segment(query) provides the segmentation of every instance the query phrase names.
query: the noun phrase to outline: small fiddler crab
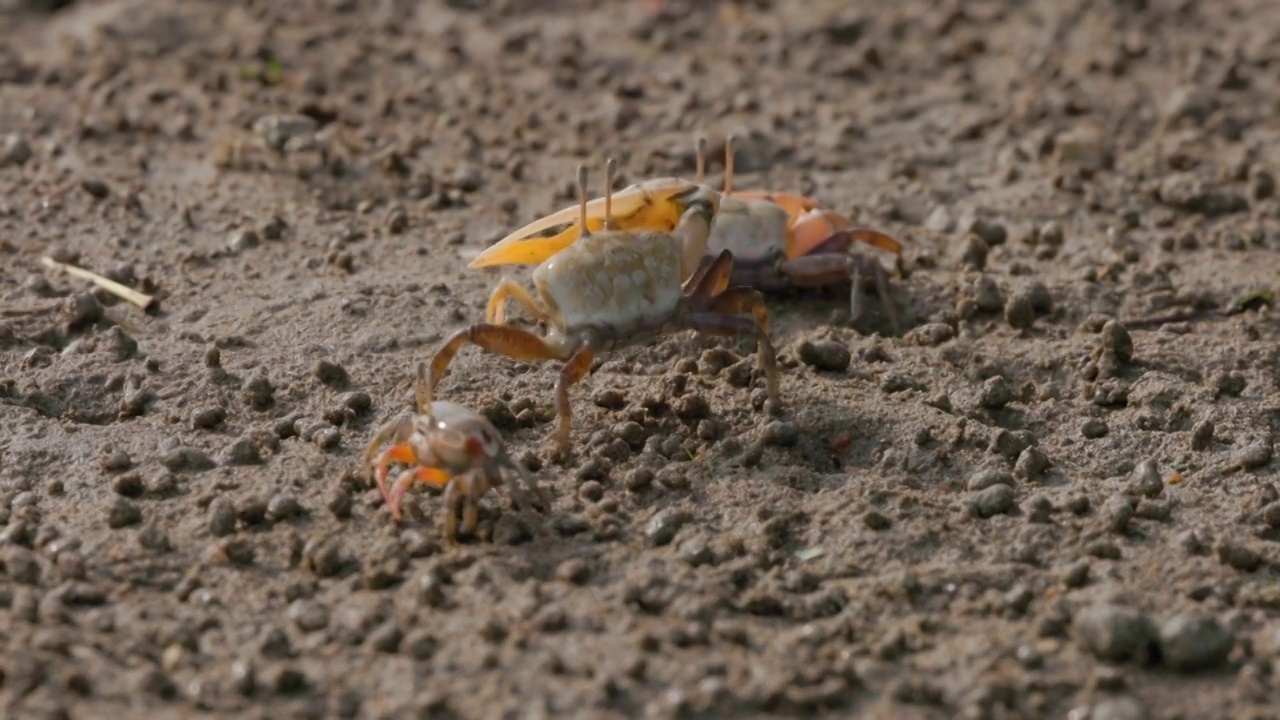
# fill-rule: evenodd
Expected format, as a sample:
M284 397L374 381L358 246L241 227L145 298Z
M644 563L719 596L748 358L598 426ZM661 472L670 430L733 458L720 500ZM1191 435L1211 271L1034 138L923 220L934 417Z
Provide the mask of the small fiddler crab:
M722 197L715 189L701 184L666 182L652 191L642 187L614 198L615 160L606 161L606 191L603 201L603 218L597 229L591 228L586 167L578 166L579 222L586 229L576 241L545 258L532 273L537 298L511 278L503 278L491 294L484 321L459 330L445 340L430 363L429 383L433 389L461 348L469 343L522 362L554 360L562 363L554 393L558 421L553 437L561 455L568 453L571 430L570 388L588 375L597 354L646 342L661 335L690 330L719 335L755 338L758 349L758 363L766 376L768 397L778 409L780 383L775 350L768 336L768 316L762 295L752 287L730 287L733 258L726 250L699 271ZM678 218L668 230L618 230L618 219L653 209L672 210ZM544 336L506 323L506 301L515 300L545 328Z
M706 270L725 249L735 257L730 284L768 291L850 284L850 321L856 321L864 315L862 296L868 280L872 282L893 332L899 331L898 313L890 295L888 270L874 257L852 252L856 242L893 253L901 262L901 243L883 232L855 225L851 220L801 195L733 190L733 135L725 143L725 176L719 209L699 272ZM597 198L590 203L587 221L577 221L575 207L567 207L516 230L477 256L470 267L540 263L575 242L583 225L593 232L603 226L603 202ZM670 231L678 220L678 209L662 203L668 188L685 186L688 182L674 178L657 178L626 188L619 194L629 198L625 212L613 215L618 229ZM697 139L697 171L694 184L704 183L706 139ZM548 237L538 234L569 222L569 228Z
M444 489L445 518L442 535L451 544L456 542L457 520L461 512L463 533L474 534L478 521L479 500L492 488L504 486L502 470L510 470L520 485L507 485L513 504L523 509L533 509L535 500L546 508L548 500L525 467L509 454L498 431L490 421L465 406L450 401L434 400L427 380L425 363L418 363L415 381L416 411L402 414L380 428L368 446L364 456L365 465L372 468L379 489L393 517L400 520L402 499L415 481ZM393 463L406 466L389 487L388 476Z

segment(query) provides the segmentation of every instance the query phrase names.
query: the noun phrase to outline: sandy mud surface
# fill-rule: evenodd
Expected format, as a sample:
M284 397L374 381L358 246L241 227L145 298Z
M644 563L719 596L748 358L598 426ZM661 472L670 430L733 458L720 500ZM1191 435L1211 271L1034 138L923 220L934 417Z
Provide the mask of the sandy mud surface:
M1104 0L1069 2L495 0L230 2L0 0L0 716L15 718L785 718L1278 718L1280 709L1280 500L1274 447L1280 427L1280 322L1262 295L1280 279L1280 19L1271 0ZM574 457L560 463L550 448L556 368L464 349L437 391L490 417L554 500L544 512L513 511L500 491L484 498L477 535L451 549L440 541L441 496L416 488L398 525L360 470L361 453L378 426L410 406L412 370L448 333L478 319L503 270L468 270L465 263L511 229L572 202L574 166L589 162L597 193L605 155L618 157L622 185L657 175L692 176L696 134L710 136L716 182L725 135L737 136L738 187L798 191L901 239L907 250L892 289L904 326L893 333L879 308L851 324L844 289L771 295L772 333L782 365L782 408L771 415L750 343L681 334L604 356L574 394ZM85 266L160 299L148 314L41 262L43 255Z

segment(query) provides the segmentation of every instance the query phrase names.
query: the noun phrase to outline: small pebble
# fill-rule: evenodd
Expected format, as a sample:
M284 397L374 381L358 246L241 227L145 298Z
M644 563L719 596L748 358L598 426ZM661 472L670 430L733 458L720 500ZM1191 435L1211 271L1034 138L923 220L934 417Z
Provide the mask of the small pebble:
M1171 617L1162 624L1159 631L1159 639L1162 659L1165 665L1174 671L1193 672L1214 668L1225 663L1235 644L1233 634L1216 620L1208 616L1192 613L1183 613Z
M1015 491L1010 485L1002 484L995 484L975 493L970 504L973 512L979 517L988 518L1011 511L1015 503Z
M1020 453L1015 464L1014 472L1015 476L1029 482L1037 482L1043 479L1044 474L1051 464L1045 453L1037 447L1029 446Z
M131 501L123 497L117 497L110 504L108 508L107 519L108 526L113 529L118 529L137 524L142 521L142 513L139 507Z
M1128 525L1134 514L1135 506L1130 499L1120 495L1116 495L1108 499L1101 510L1108 529L1115 533L1122 533L1127 529Z
M984 312L996 312L1004 308L1004 299L997 283L991 276L983 274L976 278L972 287L973 299L978 309Z
M1136 609L1120 605L1104 603L1088 606L1077 612L1072 623L1078 640L1087 650L1103 661L1112 662L1126 662L1132 660L1143 662L1149 659L1156 636L1155 628L1148 616Z
M146 488L141 476L135 473L131 473L119 476L113 481L113 489L116 494L129 498L135 498L140 496L144 493Z
M371 631L368 637L368 643L375 650L382 653L390 654L398 652L404 636L403 631L392 621L387 621Z
M1113 353L1116 358L1124 363L1131 362L1133 354L1133 341L1128 331L1123 324L1115 320L1108 320L1101 329L1102 346L1105 351Z
M265 511L267 517L275 522L283 521L303 514L303 508L295 497L285 494L275 494L267 504Z
M0 151L0 167L7 164L24 165L32 156L31 146L25 137L15 132L7 135Z
M960 244L960 265L966 269L979 271L985 269L990 249L989 244L978 234L970 232L966 234Z
M677 508L667 507L655 514L647 524L645 528L645 535L651 545L655 547L668 544L672 541L679 530L689 519L688 513Z
M892 521L886 515L876 510L872 509L865 512L862 516L864 524L870 529L879 531L889 529L892 525Z
M556 567L555 576L558 580L575 585L580 585L585 583L590 577L590 567L585 559L581 558L570 558L563 561Z
M217 427L223 423L226 417L226 412L221 406L210 406L199 410L192 415L191 424L193 429L211 430Z
M770 445L786 447L794 445L799 439L800 435L799 430L795 423L783 420L776 420L768 423L764 429L761 440L766 444Z
M798 349L798 356L802 362L820 371L829 372L845 372L851 363L851 352L845 344L829 340L820 340L815 342L805 341L800 343Z
M351 516L353 507L353 501L351 497L348 493L341 490L335 490L331 495L326 507L334 517L340 520L346 519Z
M237 518L237 514L234 506L230 500L224 496L220 496L213 499L210 503L208 511L208 527L211 534L215 537L222 537L228 535L234 531Z
M322 359L317 362L313 368L313 375L324 384L335 387L339 387L346 384L349 380L349 376L345 368L338 364L328 359Z
M1098 439L1106 436L1109 432L1109 426L1105 421L1097 418L1089 418L1082 423L1081 430L1081 435L1087 439Z
M80 187L91 196L96 199L102 199L106 197L110 194L110 188L105 182L98 178L92 177L86 177L81 180Z
M1221 562L1241 572L1254 572L1262 566L1263 558L1257 550L1232 540L1224 540L1217 546L1217 555Z
M1263 467L1270 463L1273 451L1270 443L1264 442L1257 442L1245 446L1232 453L1230 463L1231 468L1242 470L1251 470Z
M1014 479L1010 473L994 468L986 468L977 471L966 481L966 489L970 491L980 491L992 486L1001 484L1013 487Z
M1006 301L1004 315L1006 323L1016 329L1025 329L1031 327L1035 319L1035 313L1029 295L1020 291L1011 294Z
M222 452L221 457L222 464L232 466L257 465L263 461L257 445L250 439L241 437L235 440Z
M1202 451L1208 448L1213 441L1215 429L1213 422L1208 419L1202 419L1193 426L1191 433L1191 449L1194 451Z
M1142 460L1134 469L1130 476L1129 488L1132 494L1149 498L1154 498L1160 495L1164 489L1164 483L1156 463L1151 460Z
M287 612L289 617L298 628L304 632L313 632L326 628L329 622L329 611L321 604L314 601L299 599L290 604Z
M227 245L228 250L233 253L238 253L258 247L261 241L259 235L253 230L240 230L232 233Z
M978 401L982 407L995 410L1003 409L1013 398L1013 389L1010 383L1002 376L994 376L985 381Z

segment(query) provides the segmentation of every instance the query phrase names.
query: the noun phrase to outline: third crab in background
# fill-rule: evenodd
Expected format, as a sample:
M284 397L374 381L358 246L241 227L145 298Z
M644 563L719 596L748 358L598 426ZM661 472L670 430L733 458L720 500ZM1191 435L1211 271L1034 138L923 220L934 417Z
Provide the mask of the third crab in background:
M705 271L720 253L727 249L734 257L732 283L768 291L848 285L850 289L850 322L858 322L866 312L864 293L874 290L893 334L901 331L900 314L891 294L889 272L877 257L857 251L860 244L892 254L900 268L902 245L884 232L855 225L850 219L802 195L733 189L733 136L725 142L725 179L721 202L698 275ZM525 225L482 252L469 265L474 268L511 264L537 264L574 243L582 233L577 206L571 206ZM616 229L670 231L678 221L678 208L665 200L675 189L692 183L676 178L655 178L627 187L614 195L612 219ZM596 197L588 205L586 227L591 233L604 227L604 199ZM699 137L697 152L697 175L693 184L702 184L705 173L706 140ZM550 235L543 234L568 223L568 227Z

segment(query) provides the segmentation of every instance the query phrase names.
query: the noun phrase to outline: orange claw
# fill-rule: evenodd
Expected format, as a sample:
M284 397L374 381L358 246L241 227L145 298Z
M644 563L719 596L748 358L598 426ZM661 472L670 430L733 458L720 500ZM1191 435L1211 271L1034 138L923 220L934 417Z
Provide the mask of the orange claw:
M900 243L892 237L882 232L868 228L854 227L853 222L839 213L828 210L809 209L800 217L792 216L790 224L790 234L786 249L787 258L791 260L808 255L839 230L847 230L852 240L866 244L896 254L901 254L902 248ZM789 196L802 202L813 203L807 199ZM792 212L784 203L778 203L785 211Z
M575 204L532 222L508 235L479 254L467 267L474 268L513 264L536 265L551 257L576 241L580 234L580 204ZM633 185L611 196L610 216L613 229L627 230L638 229L671 232L686 209L685 196L697 186L692 183L674 178L657 178ZM604 230L606 197L587 202L587 229L592 233ZM568 228L553 236L534 236L539 233L567 223Z

